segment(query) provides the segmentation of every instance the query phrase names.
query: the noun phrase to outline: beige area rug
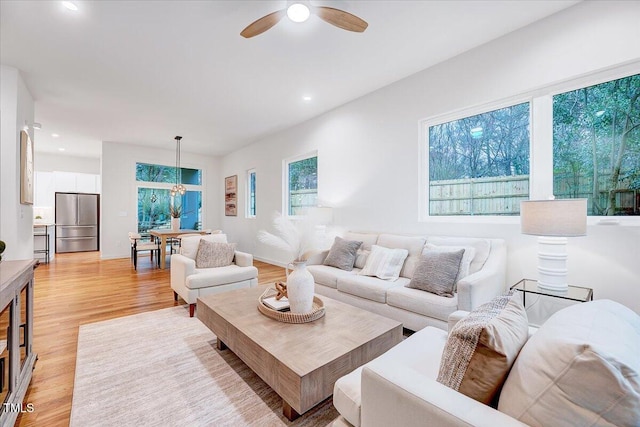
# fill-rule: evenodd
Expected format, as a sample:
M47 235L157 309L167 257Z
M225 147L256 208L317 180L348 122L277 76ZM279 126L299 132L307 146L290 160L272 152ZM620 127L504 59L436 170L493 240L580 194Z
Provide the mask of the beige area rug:
M295 421L290 423L282 414L282 401L278 395L229 350L216 351L214 334L196 318L189 318L186 307L176 307L80 326L75 381L70 425L74 427L105 426L328 426L338 415L330 398Z

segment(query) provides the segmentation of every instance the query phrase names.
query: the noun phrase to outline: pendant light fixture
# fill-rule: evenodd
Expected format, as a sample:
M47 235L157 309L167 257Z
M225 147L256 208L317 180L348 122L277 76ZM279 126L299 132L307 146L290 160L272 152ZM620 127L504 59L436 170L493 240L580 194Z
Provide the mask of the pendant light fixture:
M182 183L181 175L182 175L181 171L180 162L180 142L182 138L181 136L176 136L175 139L177 144L176 145L176 184L172 188L170 192L171 196L174 197L179 193L180 195L184 195L186 191L186 187Z

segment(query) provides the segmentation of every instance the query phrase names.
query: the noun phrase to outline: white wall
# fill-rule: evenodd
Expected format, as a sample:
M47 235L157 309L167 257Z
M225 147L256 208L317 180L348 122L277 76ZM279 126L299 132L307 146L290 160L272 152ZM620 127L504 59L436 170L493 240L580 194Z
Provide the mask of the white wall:
M26 123L33 123L34 115L34 101L18 70L12 67L0 65L0 109L2 113L0 119L0 186L1 190L0 203L0 240L4 240L7 246L2 258L8 260L33 258L33 222L32 205L20 205L20 132ZM36 143L32 128L28 132L34 144Z
M319 158L319 197L321 204L334 207L334 223L343 228L413 234L499 237L507 240L509 248L508 281L510 285L523 277L536 278L537 252L535 237L521 235L518 218L499 220L469 218L463 222L439 218L418 222L419 186L419 121L429 117L526 93L534 94L537 89L619 65L640 60L640 2L584 2L553 16L379 90L303 124L265 139L223 158L223 176L239 174L239 217L222 217L223 228L240 249L252 252L257 258L282 263L290 261L285 256L257 242L256 234L259 229L270 229L271 213L282 209L282 159L317 150ZM640 313L640 227L589 226L587 237L569 239L570 283L594 288L595 297L615 299ZM244 219L245 170L255 167L257 175L257 219ZM633 66L640 72L640 62Z
M101 163L102 185L101 208L101 255L103 259L129 257L128 232L137 230L137 183L135 179L135 162L170 165L175 165L175 148L166 150L119 143L103 142ZM201 169L203 177L202 227L216 229L221 228L220 217L222 206L222 182L220 176L220 158L187 153L188 143L185 137L182 143L181 162L182 167Z
M35 152L35 171L52 172L56 171L71 172L91 174L100 174L100 159L96 158L62 155L44 152Z

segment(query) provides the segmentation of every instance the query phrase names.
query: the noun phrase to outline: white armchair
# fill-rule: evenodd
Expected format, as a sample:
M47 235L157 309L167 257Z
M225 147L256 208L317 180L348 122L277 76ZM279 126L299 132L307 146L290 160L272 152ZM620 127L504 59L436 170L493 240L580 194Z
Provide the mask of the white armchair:
M520 350L503 384L497 410L436 381L447 338L445 331L432 327L427 327L415 333L377 358L337 380L334 387L333 404L341 415L332 426L378 427L394 425L410 427L427 426L449 427L468 426L488 427L545 426L640 426L640 387L637 380L640 376L640 316L621 304L608 300L597 300L567 307L557 312L538 328L529 326L529 339ZM450 327L462 318L467 312L453 312L448 319ZM476 367L476 372L483 371L485 367ZM488 367L487 372L497 372ZM499 334L492 337L498 341ZM505 317L501 322L508 323Z
M427 327L417 332L384 354L340 379L335 383L333 403L341 416L333 423L333 427L345 427L401 425L406 427L431 425L436 426L524 426L526 425L495 409L466 396L435 381L438 373L441 357L447 338L447 332L434 327ZM456 311L449 316L449 330L461 319L467 315L468 311Z
M174 292L174 299L178 301L178 296L189 304L190 316L193 317L198 297L230 290L257 286L258 282L257 278L258 272L257 268L253 266L253 256L244 252L236 251L232 264L227 266L214 268L196 268L196 256L199 243L201 239L223 243L227 243L226 234L214 234L203 236L190 236L182 238L180 253L171 255L171 287Z

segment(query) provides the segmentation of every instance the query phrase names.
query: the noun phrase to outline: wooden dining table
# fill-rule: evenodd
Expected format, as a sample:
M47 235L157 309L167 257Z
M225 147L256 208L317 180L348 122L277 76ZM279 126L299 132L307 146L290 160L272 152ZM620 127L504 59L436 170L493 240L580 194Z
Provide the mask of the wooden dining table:
M151 235L161 240L160 252L161 250L160 259L160 268L165 270L166 266L166 251L168 240L176 237L183 234L199 234L204 235L209 233L207 231L190 229L170 230L172 229L153 229L148 231Z

